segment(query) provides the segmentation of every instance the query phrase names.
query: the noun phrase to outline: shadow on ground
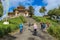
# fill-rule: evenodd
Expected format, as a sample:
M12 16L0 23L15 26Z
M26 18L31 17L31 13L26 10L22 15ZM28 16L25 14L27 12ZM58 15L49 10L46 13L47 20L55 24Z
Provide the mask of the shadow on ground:
M30 29L28 29L29 31L33 33L33 32L35 32Z
M41 32L38 31L36 36L40 38L42 40L53 40L53 38L46 32L41 30ZM27 29L31 32L32 32L32 36L33 35L33 31L31 29ZM32 40L34 38L28 38ZM34 34L34 36L35 36L35 35Z
M43 31L42 33L38 33L37 36L41 38L41 40L53 40L53 36L52 38L48 33Z
M28 40L35 40L35 38L31 37L29 37Z
M0 40L15 40L17 38L13 36L8 34L9 35L7 35L2 38L0 38Z

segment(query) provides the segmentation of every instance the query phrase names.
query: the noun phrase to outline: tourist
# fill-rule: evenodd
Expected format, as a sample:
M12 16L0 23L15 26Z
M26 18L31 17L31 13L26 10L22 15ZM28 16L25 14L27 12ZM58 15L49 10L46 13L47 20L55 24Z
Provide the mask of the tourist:
M46 24L44 22L42 25L42 31L46 31Z
M20 33L24 32L23 31L23 24L22 22L19 26L20 30Z
M46 22L48 28L50 25L50 23L48 22Z
M50 23L48 22L46 22L46 28L47 30L50 26Z
M41 30L44 28L42 28L43 24L42 26L43 22L40 22Z
M46 30L46 24L45 23L41 23L41 30L44 31Z
M35 22L33 26L34 28L34 33L32 34L37 35L37 24Z
M29 28L31 26L31 22L29 22Z

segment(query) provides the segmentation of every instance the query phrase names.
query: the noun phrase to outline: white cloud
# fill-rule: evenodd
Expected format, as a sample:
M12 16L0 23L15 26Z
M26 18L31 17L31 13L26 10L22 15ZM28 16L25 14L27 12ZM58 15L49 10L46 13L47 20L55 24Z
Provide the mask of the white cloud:
M44 3L47 3L46 9L48 10L56 8L58 8L58 7L60 4L60 0L43 0Z
M40 10L41 6L34 5L36 6L33 6L35 10L35 12L34 12L36 16L41 16L44 15L39 12L39 8Z
M10 1L10 5L15 6L19 4L19 1L22 5L26 6L27 5L31 5L31 3L35 0L8 0Z
M22 5L26 6L27 9L29 6L30 5L35 1L33 0L9 0L10 4L10 7L15 6L13 7L17 7L19 3L19 1ZM56 8L58 8L58 7L60 4L60 0L43 0L44 3L47 3L46 9L48 10ZM41 7L42 6L35 5L33 6L35 10L34 14L35 12L35 15L42 16L42 15L39 11L39 10ZM47 13L47 12L46 11L46 13Z
M1 1L3 6L3 10L4 10L3 14L7 14L9 9L9 0L4 0L6 1L2 0Z

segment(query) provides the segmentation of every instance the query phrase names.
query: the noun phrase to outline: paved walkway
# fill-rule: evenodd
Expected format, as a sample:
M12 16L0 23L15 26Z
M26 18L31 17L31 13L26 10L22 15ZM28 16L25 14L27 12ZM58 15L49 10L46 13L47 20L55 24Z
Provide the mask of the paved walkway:
M38 25L39 29L38 27L38 32L37 36L34 36L33 33L33 26L30 27L26 24L29 24L27 23L30 22L34 23L36 21L31 18L27 18L28 20L28 22L27 22L24 27L24 32L21 34L19 34L19 31L16 35L15 33L15 37L18 37L14 40L55 40L53 37L48 34L49 33L43 32L41 31L39 26ZM38 22L37 24L39 25Z
M21 35L19 31L18 31L14 34L13 35L9 35L7 39L5 37L5 40L55 40L52 36L45 32L42 32L40 29L40 27L38 23L37 22L39 29L38 27L38 31L37 36L34 36L33 33L33 26L30 27L27 25L29 21L33 23L36 21L31 18L26 18L28 19L27 23L24 24L24 30L22 34Z

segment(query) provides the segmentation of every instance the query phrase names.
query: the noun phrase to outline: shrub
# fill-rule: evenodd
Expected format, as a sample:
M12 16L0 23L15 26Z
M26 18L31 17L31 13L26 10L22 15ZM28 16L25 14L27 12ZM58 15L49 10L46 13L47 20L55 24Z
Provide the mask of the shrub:
M48 31L48 33L57 38L59 39L57 40L60 40L60 26L57 22L53 21L50 19L44 18L46 17L41 17L33 16L33 20L34 19L38 22L42 21L43 22L45 23L48 22L51 24L47 31Z
M4 25L2 20L1 22L0 20L0 37L4 37L3 36L8 34L9 33L14 31L19 28L19 26L18 28L19 24L26 21L24 17L22 16L19 17L7 20L9 21L9 24L8 25Z
M60 27L56 27L52 26L48 29L48 33L49 33L60 40Z
M22 16L18 17L22 20L21 21L25 23L26 21L25 17Z
M4 32L1 26L0 27L0 37L3 37L4 33Z

